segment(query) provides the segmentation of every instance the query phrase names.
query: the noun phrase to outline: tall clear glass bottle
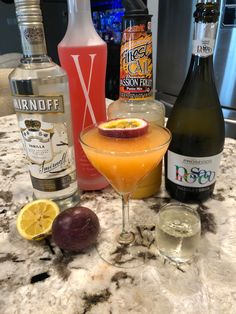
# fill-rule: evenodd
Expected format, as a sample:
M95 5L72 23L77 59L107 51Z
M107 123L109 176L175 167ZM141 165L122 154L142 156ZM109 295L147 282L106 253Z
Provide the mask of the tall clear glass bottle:
M75 152L77 168L77 175L79 187L83 190L98 190L105 187L109 184L105 179L90 163L84 153L79 141L79 135L81 131L90 124L107 120L106 119L105 90L105 83L107 56L107 46L97 33L92 22L90 0L68 0L68 25L66 33L64 37L58 46L58 51L61 64L68 74L72 114L72 122L74 137Z
M224 144L225 133L223 116L214 80L213 61L213 53L218 21L219 11L217 2L213 0L199 0L194 15L195 20L192 57L188 73L185 82L175 103L169 119L167 125L172 133L172 140L166 156L166 188L172 197L183 202L195 201L199 202L205 200L210 197L213 192L222 152Z
M124 1L126 10L123 19L123 30L120 57L120 94L119 99L109 105L108 110L108 118L131 117L142 118L154 124L160 125L164 126L165 110L164 105L153 98L153 89L152 72L153 68L152 57L152 45L151 18L146 7L141 1ZM152 196L158 192L161 184L162 170L162 162L145 178L144 178L132 196L134 198L144 198Z
M71 127L71 118L67 76L65 72L48 57L46 49L45 39L39 0L15 0L16 11L21 37L23 52L23 57L19 66L10 73L9 80L13 98L13 104L17 117L25 153L29 163L29 169L35 198L46 198L56 200L62 208L70 207L78 203L79 198L74 157L73 139Z

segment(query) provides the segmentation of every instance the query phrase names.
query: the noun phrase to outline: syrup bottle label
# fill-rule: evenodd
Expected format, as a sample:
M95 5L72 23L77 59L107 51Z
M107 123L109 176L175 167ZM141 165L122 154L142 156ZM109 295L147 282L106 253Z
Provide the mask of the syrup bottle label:
M120 97L124 98L135 99L141 99L153 96L152 95L152 36L150 32L145 24L141 24L139 25L131 26L124 30L122 38L120 60Z

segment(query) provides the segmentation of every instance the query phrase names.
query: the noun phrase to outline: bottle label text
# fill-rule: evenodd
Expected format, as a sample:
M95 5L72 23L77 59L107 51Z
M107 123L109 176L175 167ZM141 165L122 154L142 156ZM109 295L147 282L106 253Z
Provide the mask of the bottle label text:
M15 96L13 99L13 103L14 109L16 112L27 113L41 113L39 114L46 113L64 113L64 105L63 96Z
M38 115L37 118L34 116L27 118L24 117L19 119L19 123L24 149L28 160L33 186L35 189L47 192L57 191L66 188L70 185L70 180L64 180L63 182L68 184L67 186L64 184L60 184L54 185L46 183L51 180L53 183L55 178L66 177L70 176L70 173L75 171L73 151L73 147L69 147L68 131L66 123L57 123L45 122L42 115Z
M220 162L221 154L216 155L208 157L192 157L180 155L170 151L168 151L168 155L167 178L174 183L183 186L188 187L192 187L197 188L206 187L213 184L216 180L217 172Z
M145 24L141 24L139 25L131 26L124 30L122 38L121 50L120 63L120 95L122 98L141 99L149 97L152 95L152 36L150 32Z
M199 22L194 24L194 29L193 48L192 53L201 57L207 57L213 54L215 43L215 39L217 28L217 23L203 23Z

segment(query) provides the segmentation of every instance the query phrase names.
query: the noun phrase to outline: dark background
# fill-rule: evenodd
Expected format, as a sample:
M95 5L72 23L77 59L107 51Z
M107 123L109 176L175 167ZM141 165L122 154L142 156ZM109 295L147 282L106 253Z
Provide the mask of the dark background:
M41 6L48 54L55 63L59 64L59 60L57 52L57 45L62 39L66 31L68 19L67 8L67 0L41 0ZM0 55L10 53L16 53L14 52L22 53L20 37L16 19L14 1L12 0L0 0ZM103 33L98 31L99 35L107 42L108 48L107 73L106 78L106 97L112 99L117 99L119 96L119 65L120 43L114 41L112 35L103 31ZM113 10L113 15L115 10L124 10L122 4L122 0L91 0L91 4L92 12L104 13L108 10ZM121 31L121 22L120 25L120 33Z

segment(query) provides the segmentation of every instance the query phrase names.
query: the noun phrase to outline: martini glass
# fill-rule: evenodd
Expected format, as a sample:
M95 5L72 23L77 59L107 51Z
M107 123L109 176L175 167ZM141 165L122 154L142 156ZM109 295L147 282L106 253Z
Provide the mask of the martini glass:
M145 262L146 253L148 252L148 234L140 234L140 228L133 226L129 223L129 202L130 196L135 189L137 185L153 168L159 164L168 148L171 138L171 134L169 130L163 127L150 124L147 132L143 135L131 138L120 138L105 136L100 134L97 124L93 124L81 132L80 137L80 142L87 157L92 164L109 182L122 199L122 224L121 226L114 223L115 217L109 221L109 226L102 229L97 246L97 250L102 259L113 265L126 268L139 266Z

